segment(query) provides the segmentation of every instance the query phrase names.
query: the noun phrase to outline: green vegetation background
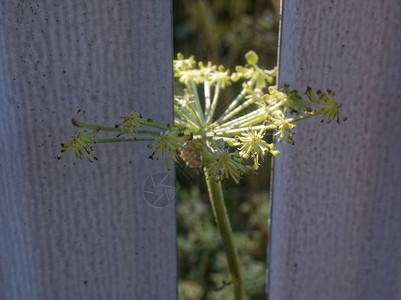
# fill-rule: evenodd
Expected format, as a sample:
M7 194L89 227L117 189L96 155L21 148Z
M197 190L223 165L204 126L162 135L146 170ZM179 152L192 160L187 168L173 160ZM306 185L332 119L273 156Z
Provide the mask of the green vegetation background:
M220 64L232 70L239 64L245 64L244 54L251 49L257 52L260 58L260 65L268 69L273 68L277 63L279 0L173 0L174 44L175 53L182 52L185 56L194 55L198 61L211 61L215 64ZM223 282L229 278L229 274L223 247L214 222L203 178L180 163L177 167L178 188L177 196L178 248L179 272L179 300L231 300L232 295L231 286L224 286ZM267 158L257 174L251 174L245 177L242 185L236 185L232 182L224 182L226 203L244 270L245 285L251 300L265 299L266 271L266 262L268 242L268 224L270 208L269 200L270 162ZM231 86L226 97L234 97L241 87Z

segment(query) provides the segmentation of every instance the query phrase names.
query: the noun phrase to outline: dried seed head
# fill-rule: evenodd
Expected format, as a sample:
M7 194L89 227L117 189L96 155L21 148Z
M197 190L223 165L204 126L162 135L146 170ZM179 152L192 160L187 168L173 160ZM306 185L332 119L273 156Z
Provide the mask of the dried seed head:
M191 140L186 142L184 145L185 145L184 149L180 152L180 156L182 160L186 163L186 165L193 169L197 170L201 169L203 164L202 161L201 151L195 141Z

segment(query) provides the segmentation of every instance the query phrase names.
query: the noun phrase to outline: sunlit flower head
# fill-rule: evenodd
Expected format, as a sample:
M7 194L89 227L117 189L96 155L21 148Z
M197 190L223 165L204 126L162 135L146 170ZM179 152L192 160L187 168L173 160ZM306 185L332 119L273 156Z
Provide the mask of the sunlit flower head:
M253 169L257 170L259 167L259 158L263 158L265 156L270 153L274 156L281 154L275 148L274 144L267 143L264 139L264 129L262 129L258 132L250 128L247 132L242 133L241 136L237 137L238 144L241 146L239 150L239 156L240 156L246 159L251 157L254 161Z
M293 137L292 139L293 131L294 127L295 129L295 124L292 123L293 119L289 118L288 117L287 119L282 111L276 111L271 115L269 116L271 124L276 126L276 131L275 135L278 136L278 141L282 143L286 139L289 143L294 144Z
M149 147L153 151L149 158L163 158L170 171L169 156L176 160L180 156L187 165L196 170L203 169L218 181L231 178L238 183L242 174L252 169L256 170L265 156L269 154L276 156L280 154L273 143L267 141L277 135L277 142L286 141L293 144L293 132L297 122L319 114L325 122L333 122L347 119L340 113L340 107L334 99L334 93L328 89L327 94L319 91L315 94L309 86L303 96L295 90L289 90L288 85L281 89L273 85L278 69L268 70L258 67L259 57L254 51L249 51L245 56L247 65L235 67L235 72L230 75L230 71L211 62L197 62L193 56L186 58L180 53L174 61L174 76L183 86L183 95L174 96L174 126L163 126L155 123L150 119L145 120L139 113L131 112L127 117L122 117L123 121L114 128L78 122L78 114L72 119L74 126L96 130L90 133L84 132L70 139L63 147L62 157L71 150L75 150L76 155L81 158L96 159L89 144L97 142L111 142L110 138L103 140L93 138L98 130L115 132L119 132L119 136L127 133L133 135L133 139L119 139L119 141L154 141ZM243 87L237 95L223 95L226 87L236 81L242 81L235 84L232 90ZM264 138L268 132L269 137Z
M212 84L216 83L220 85L221 88L225 88L227 84L228 85L231 84L231 80L229 72L229 70L225 70L223 66L219 66L219 68L215 71L210 74L209 79Z
M174 60L173 63L175 75L179 73L181 71L192 69L196 66L196 62L193 56L191 56L188 58L186 60L182 53L178 53L177 56L177 60Z

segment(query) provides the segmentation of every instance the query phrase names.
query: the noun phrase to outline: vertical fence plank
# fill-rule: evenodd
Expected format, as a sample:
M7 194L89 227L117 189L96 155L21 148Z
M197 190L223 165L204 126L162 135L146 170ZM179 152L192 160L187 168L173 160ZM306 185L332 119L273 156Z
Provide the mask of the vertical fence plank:
M0 151L0 299L8 300L45 299L176 299L176 245L174 204L158 209L145 201L144 190L153 188L146 179L168 172L162 162L148 160L149 150L144 143L95 146L95 151L100 160L94 163L78 160L71 154L61 161L56 160L62 142L78 132L69 122L78 109L86 111L84 119L94 123L105 122L113 126L121 116L135 110L150 118L166 123L172 121L172 52L171 1L88 0L72 1L51 0L30 1L0 1L0 137L2 145ZM174 175L170 172L168 184L174 188Z
M322 125L318 120L307 120L296 129L295 146L286 145L281 148L282 155L276 159L272 219L272 238L270 264L270 300L332 299L345 300L396 300L401 298L401 191L399 182L401 178L401 142L399 129L401 125L400 93L401 71L401 1L333 1L287 0L283 2L279 71L280 86L286 83L301 90L309 85L316 89L333 89L349 121L343 124Z

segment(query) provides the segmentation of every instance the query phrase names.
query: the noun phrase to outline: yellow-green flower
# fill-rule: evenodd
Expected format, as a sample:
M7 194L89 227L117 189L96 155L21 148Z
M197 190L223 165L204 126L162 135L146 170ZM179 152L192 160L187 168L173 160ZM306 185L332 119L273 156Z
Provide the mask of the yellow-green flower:
M187 89L185 89L184 92L185 94L182 96L178 96L177 94L174 98L175 101L180 108L189 108L192 103L194 103L194 101L190 98L194 96L190 94L189 94Z
M210 80L211 84L217 83L221 86L220 87L224 89L226 86L227 85L231 84L231 79L229 74L229 70L225 70L223 66L219 66L218 70L211 73L210 72L209 78L209 82Z
M121 134L130 133L134 137L137 132L137 128L141 126L140 122L142 118L141 114L135 112L131 112L128 116L120 118L124 120L122 123L116 125L116 129L117 128L121 126L121 132L118 136L123 135Z
M316 115L317 114L323 116L322 122L325 121L330 124L335 118L338 124L340 121L340 119L344 121L348 118L344 116L343 116L340 110L341 105L337 104L334 98L334 92L330 90L327 90L328 94L325 94L320 91L316 91L319 98L318 103L324 106L321 110L317 111Z
M240 79L248 79L249 81L244 82L243 87L250 91L254 88L262 89L270 85L274 82L274 78L276 75L277 71L276 69L270 70L265 70L260 68L255 65L252 65L248 67L241 66L237 66L235 69L236 72L231 75L231 81L237 81Z
M279 155L281 153L275 149L275 144L269 144L263 139L265 134L264 133L264 129L262 129L258 132L251 129L253 128L248 128L250 129L237 138L238 144L242 146L239 150L239 156L247 159L250 155L254 161L253 169L257 170L259 167L259 157L263 158L263 157L269 153L275 156Z
M310 97L311 93L314 96L309 86L305 94L307 95L310 101L306 101L298 92L297 90L289 90L288 84L284 86L284 91L287 95L287 99L285 103L285 106L289 109L291 113L296 113L300 115L304 113L310 114L313 112L312 105L314 101L314 97Z
M270 86L268 89L268 93L264 95L264 100L268 105L269 106L273 106L281 102L282 102L284 106L287 100L288 102L288 96L284 93L282 91L278 90L276 86Z
M255 85L256 88L262 89L270 85L274 82L274 78L271 75L271 71L264 70L257 67L255 67L255 70L251 80Z
M177 60L175 60L173 61L174 73L176 77L178 75L180 71L192 69L196 66L196 62L193 56L191 56L188 58L186 60L182 53L178 53L177 56Z
M241 79L250 79L252 76L254 72L254 68L250 67L238 66L235 67L235 71L231 76L231 80L235 82Z
M221 181L230 177L236 182L234 183L239 183L241 176L245 173L249 172L251 169L241 157L239 157L237 152L230 152L229 149L223 140L217 140L209 142L211 143L202 149L203 157L204 164L210 175L217 181Z
M292 144L294 144L294 142L292 138L292 134L294 127L295 129L295 124L292 123L293 119L285 117L283 112L281 111L274 111L269 117L269 121L271 124L276 126L276 131L275 135L280 137L278 139L279 142L283 142L285 139Z
M147 147L151 149L154 149L153 153L149 156L152 160L155 154L157 160L162 156L164 157L168 170L171 170L168 160L168 152L171 156L176 162L178 154L179 156L179 151L183 148L183 144L190 138L185 135L177 128L173 127L169 127L169 129L165 132L160 133L160 136L155 139L155 143Z
M210 76L217 68L218 67L214 65L210 62L209 61L206 65L202 62L199 62L198 65L200 72L205 80L210 80Z
M246 165L243 159L239 157L237 153L229 152L229 149L223 146L222 148L216 146L216 149L210 148L204 148L203 154L205 162L205 166L211 176L217 181L221 181L230 177L237 183L239 183L241 176L251 170L249 166Z
M85 158L92 162L91 158L95 160L99 159L93 154L93 148L89 145L96 142L95 136L99 130L95 130L87 133L86 131L81 132L76 136L72 136L65 144L61 144L62 148L61 153L63 154L56 158L60 159L59 160L71 151L74 150L76 156L81 159Z
M186 70L180 71L179 76L179 81L182 83L186 84L192 82L190 81L194 81L197 84L204 82L204 78L202 75L201 71L198 69L193 69L189 70Z

